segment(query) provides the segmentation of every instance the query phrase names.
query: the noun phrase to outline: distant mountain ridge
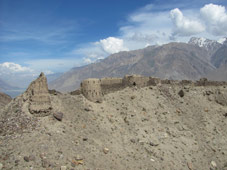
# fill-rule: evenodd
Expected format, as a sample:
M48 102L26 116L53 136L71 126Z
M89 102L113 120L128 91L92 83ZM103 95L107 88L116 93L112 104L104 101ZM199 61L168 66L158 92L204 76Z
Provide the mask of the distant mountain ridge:
M85 79L90 78L117 77L122 77L127 74L138 74L146 76L152 76L164 79L177 79L181 80L184 79L195 80L204 77L208 77L212 80L217 80L218 76L222 78L221 80L227 80L226 76L224 75L227 68L227 64L222 64L227 62L227 39L223 39L222 43L212 40L201 38L192 37L188 43L171 43L158 46L149 46L143 49L121 52L113 54L106 58L95 63L80 67L73 68L55 80L49 83L49 88L58 90L64 92L72 91L76 89L80 86L80 82Z
M202 38L191 38L188 43L171 43L160 46L150 46L144 49L136 50L125 52L121 52L113 54L99 62L80 67L76 67L65 73L57 79L51 82L48 86L52 89L61 90L59 91L65 92L74 90L79 87L80 83L83 79L91 78L114 77L122 77L127 74L139 74L147 76L152 76L159 77L163 79L185 79L194 80L203 77L207 76L208 73L214 72L217 68L214 64L215 59L222 62L222 56L214 56L217 52L223 45L215 41Z
M16 88L10 85L4 81L0 79L0 91L2 91L9 90L13 88L13 89Z
M225 42L224 41L222 47L219 48L214 54L211 59L211 61L213 64L217 69L215 71L208 73L207 77L212 80L222 81L223 80L227 81L227 38Z
M63 73L60 72L58 73L49 74L45 77L47 77L48 82L50 82L56 79L62 75Z
M0 92L3 92L11 96L11 97L15 97L21 93L24 89L16 87L13 86L0 79Z
M219 68L221 66L226 64L227 62L227 43L224 43L213 55L211 58L211 61L215 67Z

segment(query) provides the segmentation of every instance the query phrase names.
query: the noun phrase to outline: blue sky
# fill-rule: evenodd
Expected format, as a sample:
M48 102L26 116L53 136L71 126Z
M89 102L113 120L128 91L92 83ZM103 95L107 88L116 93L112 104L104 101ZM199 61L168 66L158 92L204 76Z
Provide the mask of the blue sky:
M106 57L111 54L117 52L143 48L149 45L162 44L174 41L188 41L191 36L201 36L217 40L223 37L227 36L227 17L226 8L227 2L224 0L165 0L32 0L0 0L0 78L13 84L16 75L17 80L24 79L28 82L40 72L43 71L47 74L66 71L73 67L87 64Z

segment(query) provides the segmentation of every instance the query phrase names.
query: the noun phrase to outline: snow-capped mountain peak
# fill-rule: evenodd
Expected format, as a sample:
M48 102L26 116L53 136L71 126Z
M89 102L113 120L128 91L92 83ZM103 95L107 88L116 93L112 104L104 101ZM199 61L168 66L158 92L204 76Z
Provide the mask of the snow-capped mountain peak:
M202 37L203 38L199 38L193 37L189 40L188 44L192 44L193 45L198 46L206 50L208 53L210 57L218 50L216 49L219 49L223 44L220 43L214 40L207 39Z
M227 37L224 37L222 38L217 41L218 43L223 44L227 42Z
M196 45L202 48L205 48L207 51L214 50L218 49L222 44L214 40L207 39L202 37L200 38L192 37L189 41L188 43L191 44Z
M190 44L198 45L200 47L204 47L206 45L207 41L208 40L202 37L200 38L192 37L189 41Z
M212 45L212 44L216 44L219 42L216 41L207 39L203 37L199 38L193 37L189 40L189 42L187 43L197 45L200 47L205 47L206 48Z

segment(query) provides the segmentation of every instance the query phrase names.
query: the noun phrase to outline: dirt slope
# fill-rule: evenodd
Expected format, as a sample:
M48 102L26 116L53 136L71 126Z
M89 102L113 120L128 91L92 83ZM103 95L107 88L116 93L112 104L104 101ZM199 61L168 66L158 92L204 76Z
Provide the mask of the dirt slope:
M20 170L33 169L37 170L48 169L58 170L62 168L83 170L88 169L92 170L97 169L103 170L112 169L124 170L129 169L165 170L180 169L185 170L210 169L227 169L227 99L227 90L224 86L216 87L204 87L162 85L158 86L153 86L140 89L135 88L128 88L105 96L103 103L93 103L89 101L81 95L75 96L67 94L59 94L51 95L51 101L53 109L53 113L60 112L64 113L62 121L56 120L52 115L45 117L35 117L28 112L27 106L23 104L23 98L19 97L0 113L0 165L5 169L16 169ZM183 89L183 97L178 96L178 92Z

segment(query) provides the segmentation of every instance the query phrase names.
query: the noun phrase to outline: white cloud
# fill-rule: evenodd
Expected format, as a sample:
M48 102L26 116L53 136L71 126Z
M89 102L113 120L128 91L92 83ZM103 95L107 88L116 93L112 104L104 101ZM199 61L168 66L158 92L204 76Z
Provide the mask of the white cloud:
M171 34L171 30L169 28L171 24L171 21L170 21L168 12L153 12L152 9L152 5L147 5L147 6L132 14L128 17L128 23L120 28L120 30L121 38L124 39L125 44L130 50L135 49L144 48L148 43L152 45L157 44L161 44L169 42L169 38Z
M54 72L49 70L45 70L42 72L46 75L50 75L55 73Z
M116 53L122 51L128 51L128 49L124 44L124 40L119 38L113 37L108 37L108 38L100 40L96 42L93 42L91 43L74 50L67 55L76 56L82 56L83 62L82 64L89 64L97 61L98 60L103 59L108 56L114 53Z
M0 64L0 75L1 79L2 79L12 85L18 87L25 88L38 74L32 69L28 67L23 66L16 63L9 62L5 62Z
M81 66L82 62L78 59L70 58L67 58L63 59L44 59L28 61L26 62L26 66L23 66L17 63L8 62L0 63L0 78L8 83L17 87L25 88L41 73L39 72L43 72L47 75L55 73L64 71L68 71L68 69L77 66Z
M87 64L93 63L92 62L91 58L83 58L83 61Z
M227 15L225 7L220 5L211 4L207 4L202 8L200 10L201 15L205 22L207 27L207 30L211 33L218 36L226 36L227 32Z
M85 64L89 64L94 62L98 60L98 59L102 59L108 56L110 54L105 51L104 50L99 42L94 42L90 43L79 48L74 50L67 54L73 57L76 56L81 56L83 61L82 61L81 65Z
M128 51L128 47L127 49L124 45L124 40L122 39L117 38L113 37L108 37L108 38L100 40L100 41L95 43L98 45L102 45L101 46L105 52L109 53L110 54L117 53L121 51Z
M177 35L180 36L189 36L201 33L201 32L205 31L205 27L198 21L194 19L194 20L186 18L181 11L177 8L174 9L170 11L170 16L174 25L174 29L173 36Z
M1 73L5 72L10 73L25 72L33 72L33 70L27 67L22 66L18 64L10 62L5 62L1 64L0 63L0 67Z

